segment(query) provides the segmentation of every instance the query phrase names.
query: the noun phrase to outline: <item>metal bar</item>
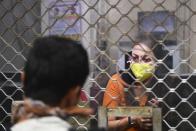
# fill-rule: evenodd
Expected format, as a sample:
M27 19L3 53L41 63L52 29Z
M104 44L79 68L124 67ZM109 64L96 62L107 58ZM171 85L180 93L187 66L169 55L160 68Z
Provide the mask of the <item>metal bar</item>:
M153 108L153 114L152 118L153 124L153 131L162 131L162 113L161 108Z
M141 116L148 117L152 117L152 111L153 113L152 108L153 107L118 107L114 109L108 109L108 117L113 116L119 117L122 116L122 117L125 116Z
M108 123L107 116L107 111L106 107L101 106L101 107L98 108L98 127L103 128L107 128Z

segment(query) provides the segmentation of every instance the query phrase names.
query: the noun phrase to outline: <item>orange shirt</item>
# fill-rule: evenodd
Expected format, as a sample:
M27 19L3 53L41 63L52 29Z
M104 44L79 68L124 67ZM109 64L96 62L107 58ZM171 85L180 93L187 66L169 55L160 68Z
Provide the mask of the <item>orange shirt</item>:
M104 94L103 102L103 106L109 107L110 108L114 108L118 106L126 106L125 93L124 89L126 85L126 83L122 80L118 74L114 74L116 75L113 75L111 79L109 81L107 85L106 90ZM147 96L144 96L140 98L139 103L140 106L145 106L145 105L147 101ZM134 128L130 128L130 129L127 130L130 131L140 131Z

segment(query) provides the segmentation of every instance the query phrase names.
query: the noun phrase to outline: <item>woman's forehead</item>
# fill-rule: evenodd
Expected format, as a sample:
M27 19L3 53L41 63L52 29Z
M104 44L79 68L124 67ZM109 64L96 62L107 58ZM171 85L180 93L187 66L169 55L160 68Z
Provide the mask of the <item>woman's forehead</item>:
M145 54L152 51L151 50L151 49L144 44L140 43L140 44L135 45L132 50L132 53L137 54L141 54L141 55Z

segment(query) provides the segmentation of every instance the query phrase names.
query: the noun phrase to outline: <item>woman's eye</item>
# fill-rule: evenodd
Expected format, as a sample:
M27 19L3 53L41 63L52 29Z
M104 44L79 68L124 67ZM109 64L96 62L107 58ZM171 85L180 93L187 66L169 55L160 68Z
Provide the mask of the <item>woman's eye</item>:
M146 62L151 62L153 60L150 58L144 58L143 61Z
M133 61L137 62L138 60L139 62L139 57L138 56L134 56L132 57Z

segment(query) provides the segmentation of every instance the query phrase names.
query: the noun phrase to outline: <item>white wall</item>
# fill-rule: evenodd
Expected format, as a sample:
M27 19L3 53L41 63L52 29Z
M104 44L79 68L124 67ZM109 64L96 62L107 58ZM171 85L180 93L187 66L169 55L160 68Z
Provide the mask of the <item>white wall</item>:
M175 11L177 5L175 0L167 1L163 4L164 8L160 7L157 7L157 4L151 0L144 0L139 3L137 3L141 1L131 0L130 1L128 0L121 0L118 4L116 8L110 10L109 12L108 19L111 23L116 24L116 26L119 28L110 28L112 29L108 32L109 38L108 37L109 44L116 44L116 46L119 42L120 41L130 41L130 45L131 45L131 41L136 35L138 31L138 12L147 11L159 11L164 10ZM122 57L123 53L119 51L118 47L114 48L111 48L110 51L110 55L116 60L117 60ZM116 0L109 0L109 3L114 4L118 1ZM175 66L179 60L175 60L174 63ZM175 52L175 55L178 55L179 53L180 52ZM135 5L139 4L139 6L138 7ZM114 70L114 67L111 69ZM121 16L125 14L125 16ZM123 37L122 35L123 33Z
M119 41L130 41L131 46L131 39L133 39L138 31L138 22L137 18L138 12L145 11L156 11L165 10L174 11L176 16L181 20L187 19L184 17L189 17L191 11L185 11L188 10L183 7L179 8L179 2L176 0L167 0L161 5L164 7L156 6L162 2L160 1L144 0L140 1L134 0L108 0L106 1L102 0L98 1L97 5L93 7L97 10L99 14L103 14L108 13L102 19L98 20L100 16L97 13L94 9L90 9L88 8L96 3L96 0L84 0L86 1L81 1L83 18L82 20L82 41L84 45L88 50L90 58L94 59L96 56L96 43L101 39L106 40L109 47L110 47L107 52L113 60L117 62L119 58L121 58L123 53L118 47ZM177 66L181 58L187 57L191 55L196 48L194 42L196 38L192 32L192 36L190 41L186 41L187 45L185 48L178 48L178 51L175 51L174 58L175 58L174 63L174 67ZM181 40L185 39L182 37L183 28L179 28L177 31L177 36L178 42L185 44ZM42 31L46 29L48 25L48 17L46 13L43 18L42 27ZM49 3L55 0L42 0L42 13L46 11L45 7L49 6ZM195 17L187 23L192 29L196 31L196 24L195 24L196 17ZM196 59L196 55L193 55L188 61L190 65L194 68L196 68L196 63L193 61ZM196 8L196 1L193 0L189 3L193 10ZM178 71L183 73L187 73L191 70L184 68ZM111 8L111 5L116 5L117 1L119 4L115 8ZM186 28L186 37L191 34ZM111 70L116 70L112 65ZM181 14L185 12L185 16ZM84 13L87 11L88 9L88 13ZM97 35L99 31L99 37ZM177 7L179 9L176 11ZM131 11L128 13L129 9ZM135 5L139 4L139 6ZM48 33L46 30L46 34Z
M175 51L173 54L174 60L174 67L178 73L190 73L193 71L188 67L183 65L181 66L179 65L181 60L181 59L186 58L188 58L188 60L187 64L190 64L195 70L196 66L196 63L194 62L196 59L196 55L193 55L189 60L189 55L190 57L193 52L196 48L195 40L196 38L195 34L192 33L187 26L187 25L195 31L196 31L196 16L195 16L184 24L183 24L179 21L183 21L188 20L188 19L192 14L190 10L186 7L181 5L180 7L180 3L176 0L167 0L161 5L164 7L157 6L158 2L156 3L151 0L142 0L138 7L133 5L134 4L139 4L136 2L140 2L141 1L131 0L132 3L128 2L130 0L121 0L117 6L117 8L111 9L109 13L108 18L111 23L118 23L116 24L118 28L111 28L111 29L108 33L109 36L108 41L112 44L116 44L120 41L130 41L130 39L134 37L138 31L138 21L137 17L138 12L145 11L155 11L168 10L175 13L179 20L177 20L176 25L177 35L176 37L178 46L182 43L182 46L178 47ZM119 53L118 49L113 47L110 51L110 55L115 57L113 58L117 59L120 58L122 53ZM193 0L188 3L187 2L187 6L191 6L192 10L196 10L196 1ZM131 8L131 12L127 14L129 15L128 16L122 17L122 16L119 12L123 13L121 14L126 14ZM117 0L109 0L110 3L114 3L118 1ZM119 38L124 32L124 37L122 37L119 41ZM133 29L127 34L126 34L131 27ZM131 18L131 23L130 21L128 18ZM177 26L177 25L181 24L181 26ZM173 47L169 48L173 50ZM180 69L177 67L180 66ZM180 27L179 29L177 28Z

